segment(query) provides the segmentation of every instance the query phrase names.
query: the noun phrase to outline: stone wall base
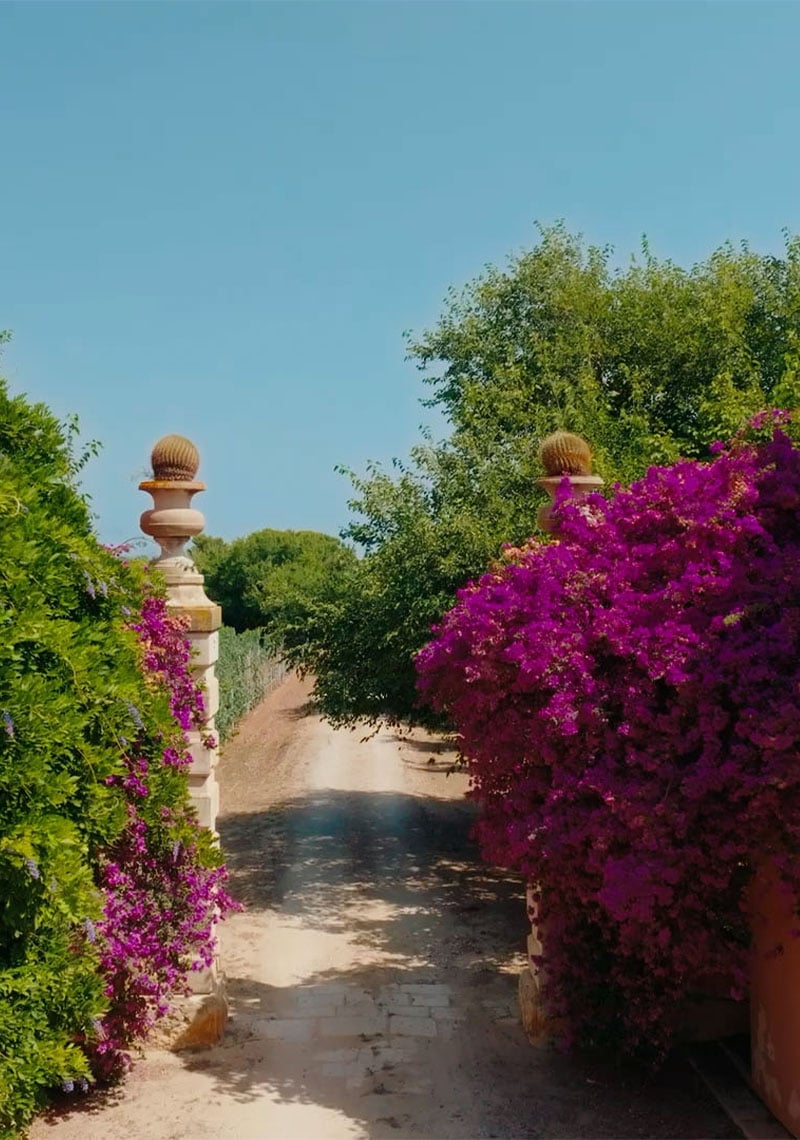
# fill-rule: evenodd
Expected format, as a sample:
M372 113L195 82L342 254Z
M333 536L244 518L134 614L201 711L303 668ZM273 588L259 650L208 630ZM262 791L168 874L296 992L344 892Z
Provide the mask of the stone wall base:
M706 1042L720 1040L728 1037L748 1034L750 1026L749 1001L740 1001L712 996L704 996L686 1002L681 1023L676 1033L676 1043Z
M540 984L527 966L519 976L518 995L522 1025L530 1044L539 1047L547 1046L553 1043L555 1035L553 1023L547 1018L540 996Z
M162 1048L176 1051L209 1048L220 1041L225 1031L229 1012L229 1008L223 977L217 977L212 992L176 998L170 1013L159 1022L152 1037L152 1043Z

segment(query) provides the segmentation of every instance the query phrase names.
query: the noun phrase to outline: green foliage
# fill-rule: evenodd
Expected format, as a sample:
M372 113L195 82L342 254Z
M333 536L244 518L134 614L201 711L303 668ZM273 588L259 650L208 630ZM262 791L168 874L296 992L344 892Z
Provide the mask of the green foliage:
M285 675L285 664L257 630L249 630L239 633L224 625L220 630L219 656L216 667L220 693L220 705L215 720L220 739L224 741L232 735L239 720L263 698Z
M265 529L229 543L212 536L197 536L192 554L205 577L207 593L222 606L225 623L240 632L247 629L263 629L267 639L274 645L296 650L305 639L307 627L316 606L330 602L336 597L340 582L355 564L355 554L338 539L313 531L284 531Z
M690 270L656 259L646 245L625 270L613 271L610 250L590 247L558 225L543 231L536 247L512 259L506 271L491 267L461 293L452 290L438 324L409 345L409 351L434 391L429 403L441 408L453 429L448 440L435 446L427 440L391 473L372 467L363 478L352 476L356 494L350 505L357 516L344 535L364 548L365 557L347 578L341 595L312 614L303 660L317 677L316 697L333 721L427 716L416 706L412 656L428 640L431 626L452 604L456 589L483 571L505 541L516 545L532 533L542 495L535 487L538 441L558 428L580 433L591 442L598 472L608 481L630 482L652 464L706 455L709 441L730 437L750 415L772 404L796 409L800 402L800 240L788 239L783 260L727 245Z
M331 721L349 724L357 715L373 720L409 715L435 724L440 721L416 706L415 677L410 662L427 637L431 626L451 604L455 590L480 567L484 567L507 537L530 533L536 509L526 491L534 476L530 461L527 476L495 481L489 469L479 474L465 456L428 446L414 449L411 468L398 465L394 478L374 467L365 480L350 474L359 497L349 504L365 517L349 527L348 537L364 546L366 554L343 581L340 596L315 610L300 665L316 675L315 696Z
M91 1042L107 1006L94 938L94 922L101 917L103 901L95 880L98 854L119 836L126 822L125 799L113 781L124 777L123 740L135 734L130 708L141 709L167 732L172 724L168 698L145 683L137 637L125 627L141 603L141 576L97 543L92 534L88 507L74 483L84 458L73 455L74 423L63 428L45 407L10 397L0 381L0 884L0 1135L11 1136L27 1122L52 1086L89 1077L88 1063L80 1043ZM152 794L153 806L185 803L185 775L165 770Z

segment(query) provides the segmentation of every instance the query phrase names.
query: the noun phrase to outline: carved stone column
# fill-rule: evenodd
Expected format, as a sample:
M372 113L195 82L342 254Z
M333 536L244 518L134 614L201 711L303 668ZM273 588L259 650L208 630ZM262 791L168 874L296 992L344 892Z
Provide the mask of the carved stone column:
M559 537L560 525L554 507L557 493L565 477L569 478L570 496L575 499L582 499L603 485L603 479L592 474L592 458L589 446L581 437L565 432L557 432L543 440L538 455L547 474L536 482L547 491L551 501L540 508L537 517L540 527L555 538ZM522 1023L529 1040L534 1045L545 1045L552 1036L553 1024L548 1018L541 997L544 975L542 967L534 960L543 953L543 932L539 924L535 885L529 881L526 892L526 909L531 928L527 938L528 965L519 978L519 998Z
M199 455L193 443L183 437L171 435L160 440L152 450L153 478L140 483L140 489L152 495L154 506L141 515L140 528L158 543L162 551L154 564L166 580L169 610L189 621L187 633L193 649L192 673L204 692L206 719L202 733L195 729L188 733L192 760L189 776L189 791L201 824L214 831L219 807L219 791L216 778L217 748L206 748L202 736L215 733L215 717L220 700L214 666L218 656L221 608L206 597L203 578L184 549L188 541L203 531L205 523L204 515L191 505L193 496L206 487L195 479L199 464Z
M140 489L152 495L153 507L141 514L140 525L143 532L154 539L162 551L152 565L161 572L166 582L168 610L188 621L187 635L193 648L191 670L204 695L206 718L202 728L187 732L192 761L188 776L190 797L201 825L215 832L219 803L219 789L216 776L218 746L209 748L203 740L216 735L215 719L220 699L214 665L218 657L221 608L206 597L203 577L185 551L186 542L203 531L206 522L202 513L192 506L192 497L206 487L195 479L199 466L199 454L194 444L183 436L169 435L156 442L151 455L153 478L139 484ZM214 1044L223 1033L228 1011L223 979L216 962L212 967L190 972L189 981L194 996L180 1004L164 1035L175 1049Z

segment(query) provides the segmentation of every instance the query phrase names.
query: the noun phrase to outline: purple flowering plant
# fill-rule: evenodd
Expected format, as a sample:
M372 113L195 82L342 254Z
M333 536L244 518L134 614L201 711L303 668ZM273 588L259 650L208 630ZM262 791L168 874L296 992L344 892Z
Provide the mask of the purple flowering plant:
M187 991L187 975L214 962L216 922L237 907L225 889L226 871L208 832L200 827L186 807L186 772L191 762L186 733L193 729L202 731L205 718L204 698L190 671L191 648L185 633L185 623L170 614L165 601L147 581L141 611L128 625L138 640L149 700L140 708L128 703L131 739L123 755L124 772L108 777L108 783L119 788L126 801L127 822L116 842L98 855L98 880L103 893L103 915L92 928L99 946L99 962L109 1006L95 1034L86 1043L95 1076L106 1079L117 1077L129 1066L131 1044L146 1037L158 1019L168 1012L173 995Z
M800 452L784 429L787 415L765 413L709 462L687 461L653 469L629 488L571 503L566 482L559 499L560 542L532 540L464 589L417 660L421 696L456 725L481 814L478 833L486 859L521 873L534 885L544 948L544 985L548 1008L574 1042L617 1045L658 1057L668 1048L688 997L704 991L743 997L748 967L747 886L760 859L774 857L787 890L800 891L800 764Z

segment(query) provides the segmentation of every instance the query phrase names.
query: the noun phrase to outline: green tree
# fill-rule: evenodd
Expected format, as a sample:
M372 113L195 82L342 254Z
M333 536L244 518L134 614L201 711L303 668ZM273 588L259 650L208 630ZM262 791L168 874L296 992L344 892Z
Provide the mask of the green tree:
M484 570L504 542L518 543L532 533L541 496L535 487L537 442L557 428L580 432L593 444L597 470L610 483L632 481L653 463L667 463L681 456L704 457L710 441L730 436L749 415L769 405L796 408L800 400L800 240L787 237L784 258L767 257L729 244L689 270L656 258L646 244L625 269L613 269L610 250L594 247L558 226L542 230L537 246L513 258L505 270L491 267L462 291L451 291L438 324L409 344L409 352L433 390L429 403L442 409L451 427L451 437L437 446L426 440L391 473L372 466L364 478L350 474L356 493L350 505L357 516L344 534L365 551L339 598L313 613L303 661L316 675L316 696L332 720L425 718L416 704L413 658L461 585Z
M239 632L248 629L262 629L270 642L283 648L299 650L318 606L334 602L343 581L356 563L355 553L338 539L318 532L264 529L229 543L213 536L197 536L193 555L205 577L208 594L222 606L224 622Z

